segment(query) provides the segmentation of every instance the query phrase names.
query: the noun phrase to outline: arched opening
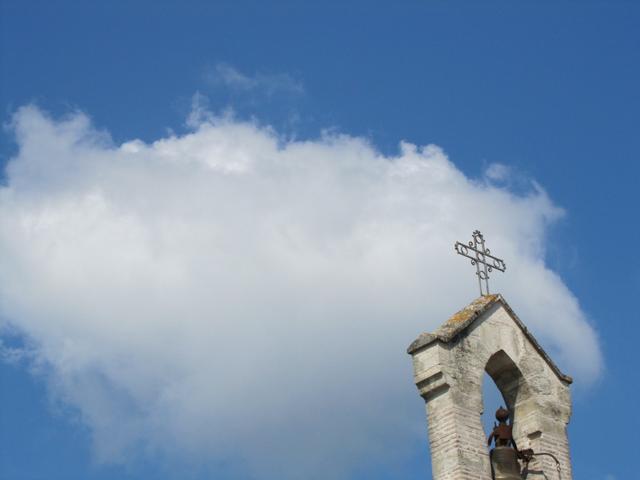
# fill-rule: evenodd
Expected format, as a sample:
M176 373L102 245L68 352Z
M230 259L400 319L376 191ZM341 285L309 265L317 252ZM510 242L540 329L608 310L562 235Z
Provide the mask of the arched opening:
M483 410L482 419L485 432L492 430L495 419L494 415L497 408L502 405L511 412L510 422L514 425L514 437L518 438L518 419L522 405L529 397L529 391L521 371L510 357L501 349L492 355L486 363L483 385Z
M495 420L495 411L501 406L506 406L506 403L503 398L502 394L493 380L486 371L483 374L482 388L483 410L481 415L482 427L487 438L493 429Z
M504 351L500 350L492 355L487 361L483 375L482 392L483 411L481 417L482 425L487 439L495 427L495 413L500 406L506 407L510 414L510 422L513 426L513 440L516 441L517 434L516 420L518 416L518 401L524 387L524 379L521 372L515 363ZM520 477L521 466L518 461L514 450L498 446L498 442L496 439L495 448L486 444L491 455L496 455L503 460L491 460L491 477L495 479L497 474L506 475L510 478ZM499 435L506 434L503 429ZM512 446L510 442L502 445Z
M493 380L507 403L506 407L513 412L518 401L518 397L524 385L524 380L522 374L517 366L502 349L490 357L485 367L485 371Z

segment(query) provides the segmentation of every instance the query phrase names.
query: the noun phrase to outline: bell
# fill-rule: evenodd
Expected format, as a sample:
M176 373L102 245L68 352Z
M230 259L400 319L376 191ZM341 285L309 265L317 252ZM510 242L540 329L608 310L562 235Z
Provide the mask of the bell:
M496 446L491 453L491 463L493 478L495 480L522 480L520 466L517 457L517 452L515 449L508 446Z

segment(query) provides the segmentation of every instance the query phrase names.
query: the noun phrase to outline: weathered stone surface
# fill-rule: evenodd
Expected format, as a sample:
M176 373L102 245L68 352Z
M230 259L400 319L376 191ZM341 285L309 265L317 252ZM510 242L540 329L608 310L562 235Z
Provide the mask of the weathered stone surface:
M414 379L420 394L426 401L434 480L491 480L488 451L480 417L483 408L482 393L482 378L485 371L492 377L504 397L508 407L513 412L514 436L519 448L531 448L537 452L551 452L560 459L563 480L571 480L571 467L566 429L571 413L569 385L573 379L561 372L500 295L488 295L479 298L453 316L435 332L420 335L407 350L413 357ZM555 463L548 457L537 457L530 465L529 478L553 478L556 473Z

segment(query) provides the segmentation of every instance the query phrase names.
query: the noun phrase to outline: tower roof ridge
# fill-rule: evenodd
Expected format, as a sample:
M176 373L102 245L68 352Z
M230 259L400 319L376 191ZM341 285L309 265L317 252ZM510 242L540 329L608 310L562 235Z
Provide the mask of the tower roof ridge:
M478 297L468 305L454 314L437 329L432 333L425 332L421 334L410 345L407 350L407 354L412 354L435 342L440 342L445 344L453 342L477 320L494 305L499 304L503 307L515 323L519 327L536 350L558 377L562 381L570 385L573 381L571 376L564 374L548 355L529 330L519 318L500 294L491 294Z

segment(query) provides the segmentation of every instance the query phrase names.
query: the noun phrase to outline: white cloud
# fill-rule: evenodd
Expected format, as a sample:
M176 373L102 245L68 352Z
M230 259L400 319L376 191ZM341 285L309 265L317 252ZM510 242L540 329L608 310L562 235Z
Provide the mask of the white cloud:
M365 140L335 133L313 141L286 141L254 124L200 114L201 123L189 135L164 137L149 145L137 140L115 146L80 113L55 121L33 106L18 110L13 125L19 149L7 169L7 186L0 189L0 304L2 316L27 336L40 362L49 363L51 394L77 408L93 435L99 460L122 461L138 449L222 463L257 478L338 478L375 456L377 462L394 462L425 434L423 412L411 378L411 364L404 348L422 331L432 329L477 294L472 267L453 253L454 240L465 240L476 227L483 231L492 250L507 260L507 273L492 280L493 289L502 292L559 363L581 383L595 379L602 365L597 339L573 295L544 261L545 229L562 214L539 187L523 196L465 177L438 147L403 144L397 157L385 157Z
M493 163L488 166L485 172L485 176L490 180L499 181L503 181L507 179L511 173L511 169L509 166L499 163Z
M236 68L228 64L223 63L219 63L205 73L205 78L211 85L218 86L224 86L231 89L242 92L262 92L270 96L276 93L303 94L304 90L302 83L287 73L268 73L258 72L253 75L244 74Z

